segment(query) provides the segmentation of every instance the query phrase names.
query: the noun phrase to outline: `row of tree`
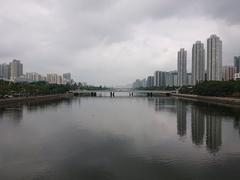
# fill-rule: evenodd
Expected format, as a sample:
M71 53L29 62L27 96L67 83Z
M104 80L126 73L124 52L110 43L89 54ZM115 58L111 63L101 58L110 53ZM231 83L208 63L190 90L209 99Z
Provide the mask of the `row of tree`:
M189 94L193 94L205 96L210 96L227 97L225 96L232 97L240 97L240 81L206 81L202 82L193 87L191 87L185 86L180 89L179 93Z
M39 82L28 83L26 82L16 83L5 81L0 81L0 95L2 96L6 95L19 96L26 96L41 95L54 94L65 93L70 90L76 89L78 87L75 85L68 85L70 84L65 85L49 84L46 82L41 81Z
M71 90L81 89L82 90L101 90L106 89L106 87L98 86L100 87L90 86L82 86L82 84L76 84L76 83L72 85L68 84L64 85L52 84L50 84L44 81L34 82L30 83L24 82L20 82L16 83L0 80L0 97L9 96L30 96L41 95L56 94L65 93Z

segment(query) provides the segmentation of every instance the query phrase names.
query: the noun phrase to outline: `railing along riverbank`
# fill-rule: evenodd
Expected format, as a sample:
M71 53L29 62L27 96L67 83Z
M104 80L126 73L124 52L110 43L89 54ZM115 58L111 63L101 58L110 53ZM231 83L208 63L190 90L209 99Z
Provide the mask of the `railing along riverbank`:
M211 103L220 104L237 105L239 105L240 107L240 98L226 97L220 97L204 96L195 95L185 94L172 94L172 96L188 99L202 101Z
M44 95L35 96L21 97L15 97L0 99L0 105L10 104L14 103L23 102L35 101L52 100L63 99L73 97L73 94L69 93L64 93L66 94L60 94Z

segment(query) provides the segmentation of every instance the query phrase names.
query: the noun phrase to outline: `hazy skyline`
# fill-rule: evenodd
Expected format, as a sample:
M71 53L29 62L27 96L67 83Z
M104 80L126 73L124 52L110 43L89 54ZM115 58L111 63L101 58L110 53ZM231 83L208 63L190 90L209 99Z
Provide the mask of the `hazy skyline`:
M85 81L91 84L120 85L128 84L132 82L137 78L145 78L149 75L153 75L154 71L159 70L169 71L177 69L177 52L180 48L184 48L188 51L187 64L188 71L191 71L191 53L192 45L198 40L202 40L206 49L206 40L212 34L217 34L223 42L223 65L232 65L234 56L240 56L240 14L239 10L240 4L240 0L214 0L210 1L204 0L95 0L25 0L21 1L17 0L0 0L1 4L0 9L0 63L11 61L13 59L20 59L24 65L24 72L35 71L43 74L52 72L60 73L71 72L75 81Z

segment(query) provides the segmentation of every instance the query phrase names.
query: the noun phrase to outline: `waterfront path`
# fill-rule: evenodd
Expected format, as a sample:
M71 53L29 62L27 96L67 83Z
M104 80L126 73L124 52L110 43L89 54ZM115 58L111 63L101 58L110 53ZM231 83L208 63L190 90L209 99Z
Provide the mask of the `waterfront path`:
M172 94L173 96L178 97L194 100L194 99L197 100L213 103L230 104L236 105L240 105L240 98L228 97L220 97L204 96L195 95L183 94Z

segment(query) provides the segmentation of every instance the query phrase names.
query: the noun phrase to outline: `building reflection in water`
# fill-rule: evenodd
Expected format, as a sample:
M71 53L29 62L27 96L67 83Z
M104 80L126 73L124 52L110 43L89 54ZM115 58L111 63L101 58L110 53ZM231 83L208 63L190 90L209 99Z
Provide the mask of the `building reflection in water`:
M222 121L221 117L218 116L211 112L207 112L209 113L206 113L206 144L207 148L211 153L215 153L219 151L222 144Z
M176 102L177 114L177 132L180 137L185 136L186 134L187 123L186 118L187 111L186 104L184 101L178 101Z
M235 117L233 126L234 126L235 129L238 130L240 136L240 117Z
M1 107L0 110L0 120L11 120L11 122L18 123L23 119L23 108L20 106L16 106L12 107Z
M199 145L203 144L204 135L205 127L204 115L197 106L192 105L191 112L191 125L192 137L192 141L194 144Z
M168 98L163 97L159 98L156 98L154 99L155 111L163 111L175 113L176 111L176 110L175 106L176 102L174 98Z
M187 133L187 113L188 109L186 105L191 104L191 133L192 143L196 145L206 145L208 152L213 153L217 153L220 149L222 145L222 117L231 115L232 117L233 113L230 113L229 109L225 107L219 107L208 105L205 103L196 102L198 103L192 102L190 103L186 101L178 99L164 98L152 98L147 100L151 106L154 104L155 111L165 111L169 112L176 113L177 119L177 134L181 137L185 137ZM234 128L240 131L240 119L238 115L234 121Z

